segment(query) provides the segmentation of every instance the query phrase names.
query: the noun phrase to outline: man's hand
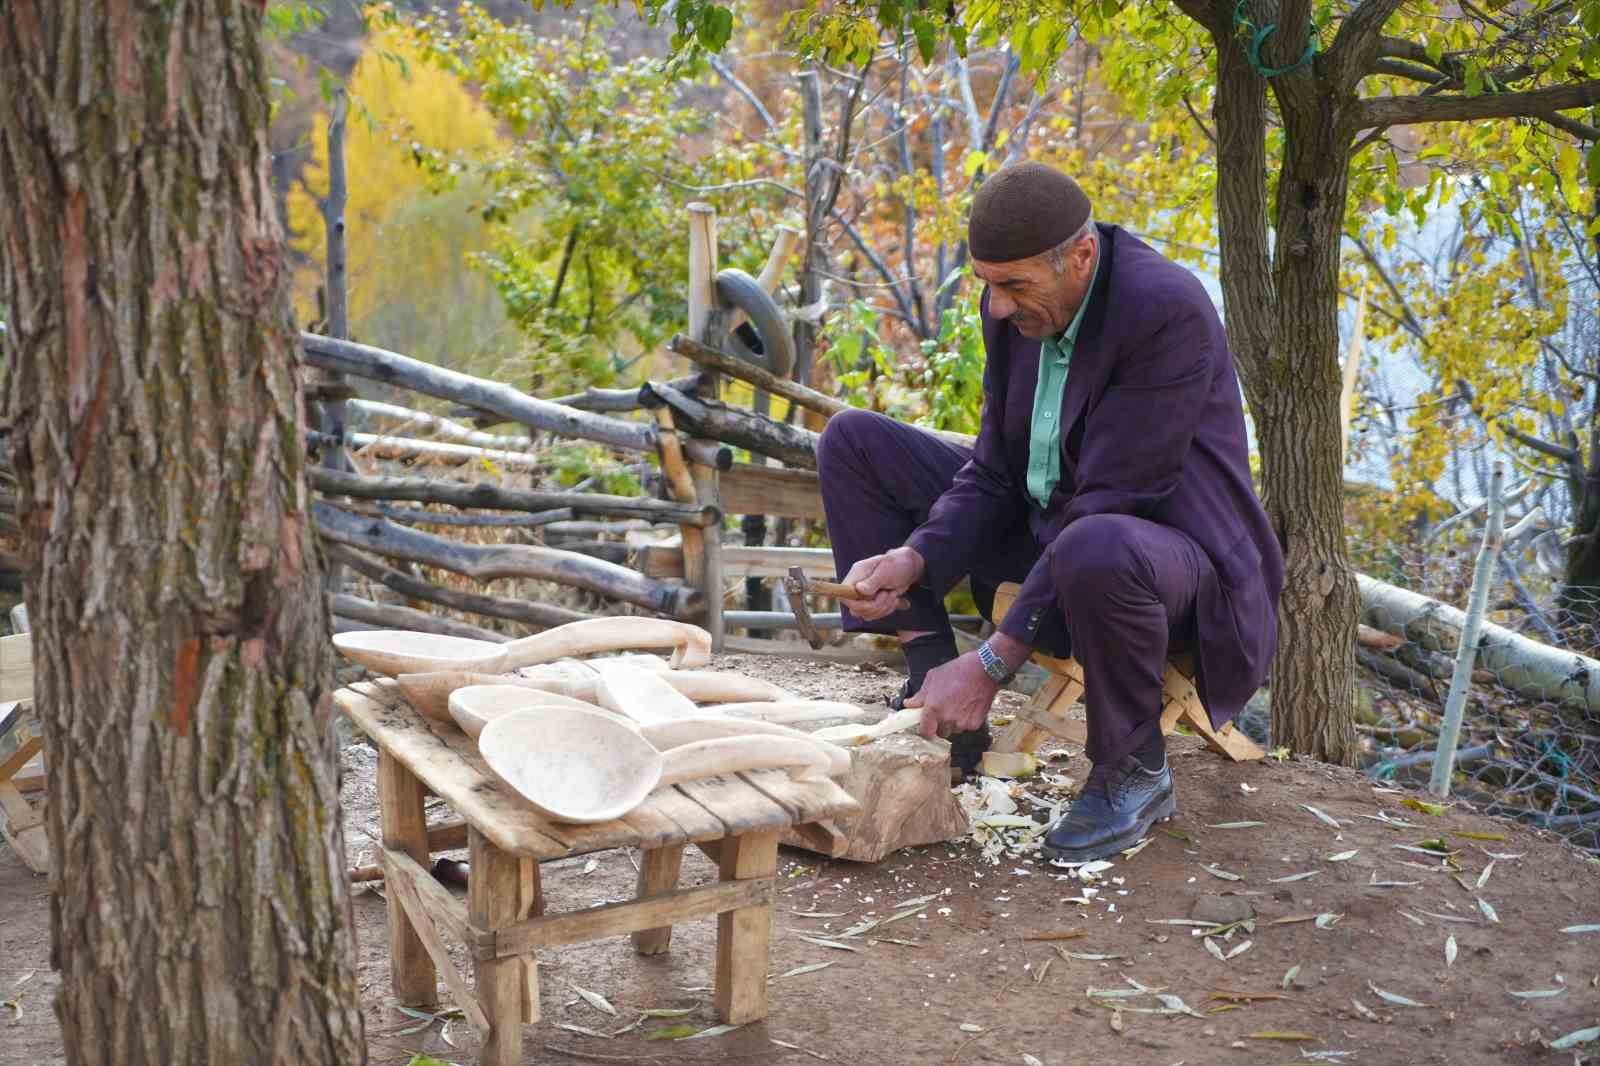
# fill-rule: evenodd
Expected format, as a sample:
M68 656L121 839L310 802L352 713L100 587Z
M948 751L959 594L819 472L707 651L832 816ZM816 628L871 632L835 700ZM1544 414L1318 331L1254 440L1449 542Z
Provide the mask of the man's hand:
M924 737L947 736L953 733L976 730L983 726L999 686L985 671L976 652L970 652L929 672L924 679L919 691L905 702L905 707L923 709L920 731Z
M921 577L925 568L924 560L914 549L901 547L883 554L865 558L854 564L844 578L844 583L853 585L868 598L849 602L850 611L864 620L874 621L893 613L906 593Z

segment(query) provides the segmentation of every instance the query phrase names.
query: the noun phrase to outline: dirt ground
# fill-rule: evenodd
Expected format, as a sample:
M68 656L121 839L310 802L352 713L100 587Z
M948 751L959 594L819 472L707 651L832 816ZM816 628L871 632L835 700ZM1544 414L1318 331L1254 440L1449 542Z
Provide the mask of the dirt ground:
M829 861L787 848L781 857L771 971L771 1014L765 1022L693 1039L650 1039L676 1025L699 1031L717 1023L708 1006L715 922L678 926L669 955L641 959L622 938L552 951L540 959L545 1021L526 1030L527 1064L832 1063L901 1066L939 1063L1174 1064L1569 1064L1600 1055L1600 1042L1560 1052L1545 1043L1600 1023L1600 931L1563 933L1563 927L1600 924L1600 866L1554 839L1458 808L1432 816L1354 772L1308 763L1228 764L1185 737L1172 743L1181 811L1142 847L1089 880L1026 855L989 858L972 841L903 851L874 866ZM51 1003L46 885L0 846L0 1032L0 1066L63 1062ZM476 1042L458 1014L431 1021L397 1011L389 999L383 896L365 888L356 894L362 992L373 1064L401 1066L418 1051L448 1062L473 1062ZM897 674L841 666L729 656L716 665L760 674L809 695L874 703L899 682ZM609 852L545 865L543 882L553 912L632 896L636 855ZM377 829L373 751L359 742L344 752L348 846L352 863L370 862ZM1203 939L1187 921L1201 896L1239 896L1255 910L1254 928ZM1088 767L1075 751L1052 761L1046 779L1018 786L1019 815L1060 799L1063 777L1081 782ZM696 854L684 862L685 884L714 879L714 867ZM847 938L849 926L909 912L898 920ZM592 1006L579 989L602 995L616 1015ZM678 1018L644 1017L643 1010L688 1009ZM1440 840L1451 856L1409 849ZM833 938L853 950L825 947L801 937Z

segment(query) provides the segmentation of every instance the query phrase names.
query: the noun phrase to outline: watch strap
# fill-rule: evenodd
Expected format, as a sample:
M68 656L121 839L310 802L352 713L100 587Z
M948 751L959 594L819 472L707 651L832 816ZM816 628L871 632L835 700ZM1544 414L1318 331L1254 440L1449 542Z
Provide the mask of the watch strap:
M986 673L999 684L1006 684L1015 676L1015 672L992 648L988 642L984 641L979 645L978 650L979 659Z

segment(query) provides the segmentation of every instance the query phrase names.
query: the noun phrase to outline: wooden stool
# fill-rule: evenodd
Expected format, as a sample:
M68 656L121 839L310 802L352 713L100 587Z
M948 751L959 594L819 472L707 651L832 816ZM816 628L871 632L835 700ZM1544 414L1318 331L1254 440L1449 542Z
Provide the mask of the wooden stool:
M45 783L42 730L33 700L31 638L26 631L25 608L13 608L12 621L20 630L17 635L0 637L0 832L23 862L33 873L48 874L50 867L50 852L42 805L36 808L28 802L23 792L42 791Z
M522 1025L540 1019L535 950L630 933L640 954L668 951L673 922L718 915L712 1002L720 1018L733 1025L765 1017L773 892L779 834L791 826L824 844L836 835L826 820L856 810L856 803L833 780L793 781L782 771L747 772L659 789L624 819L593 825L568 825L547 820L501 782L485 765L474 741L454 726L425 718L407 705L392 680L340 689L334 701L378 746L383 867L390 892L388 915L393 991L406 1006L432 1005L437 998L436 969L456 1003L484 1041L480 1062L497 1066L521 1063ZM538 863L622 846L643 850L636 900L546 916ZM469 847L470 872L465 906L428 873L430 852L462 847ZM684 848L692 842L719 866L719 882L687 890L676 887ZM456 970L440 935L444 931L465 945L476 966L472 985ZM428 827L422 802L429 791L443 799L462 820Z
M1046 671L1046 679L1014 721L997 732L992 749L999 752L1033 752L1051 735L1081 746L1087 743L1086 722L1068 719L1067 711L1078 702L1084 691L1083 669L1074 658L1061 659L1036 652L1030 659ZM1167 662L1163 682L1162 732L1169 735L1181 723L1203 737L1209 747L1236 762L1263 759L1265 752L1229 722L1214 730L1193 682L1193 670L1183 658ZM997 624L1011 608L1021 587L1014 582L1000 585L995 597L994 620Z

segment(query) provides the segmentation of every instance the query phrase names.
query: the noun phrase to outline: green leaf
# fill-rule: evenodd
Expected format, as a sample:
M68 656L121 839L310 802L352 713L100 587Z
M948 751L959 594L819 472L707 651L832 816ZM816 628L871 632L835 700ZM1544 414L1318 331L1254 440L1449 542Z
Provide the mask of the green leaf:
M733 16L731 10L724 7L713 5L702 10L697 29L697 38L700 44L708 50L714 52L721 51L726 45L731 37L733 26Z
M690 1024L680 1024L651 1031L646 1035L645 1040L677 1040L692 1036L702 1031L704 1027Z
M977 170L987 164L989 160L988 154L981 151L973 150L968 152L963 165L964 174L969 180L973 177Z
M430 1056L418 1053L416 1054L408 1061L407 1066L450 1066L450 1064Z
M1437 65L1441 62L1444 48L1444 42L1441 36L1429 34L1425 44L1425 51L1429 61Z
M932 63L937 47L937 28L931 21L921 14L915 14L911 20L911 26L916 42L919 54L924 63Z

